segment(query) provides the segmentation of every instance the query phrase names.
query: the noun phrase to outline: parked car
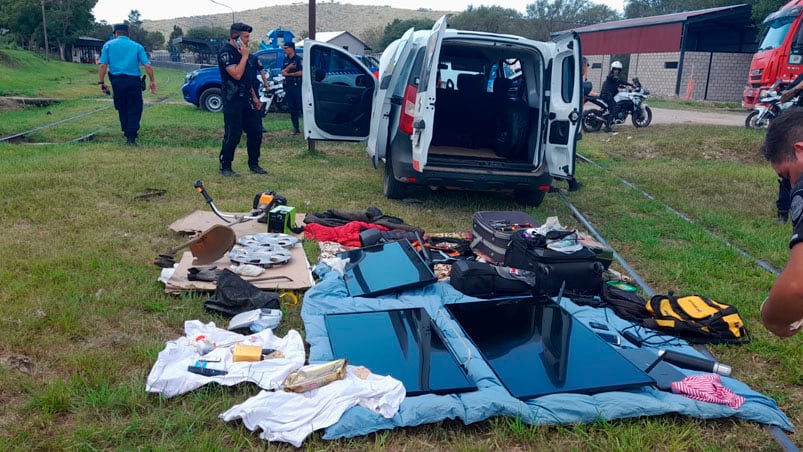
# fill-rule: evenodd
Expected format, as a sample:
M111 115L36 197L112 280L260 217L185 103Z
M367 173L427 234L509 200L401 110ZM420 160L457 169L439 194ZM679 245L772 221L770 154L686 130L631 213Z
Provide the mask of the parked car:
M579 130L582 95L579 59L580 47L576 33L559 36L554 42L541 42L515 36L448 29L444 17L437 21L432 30L416 31L410 29L387 49L380 59L380 77L378 81L355 58L336 46L313 41L305 42L304 67L317 75L302 80L303 109L306 138L311 140L366 141L366 150L375 168L384 162L384 194L391 199L403 198L408 185L464 189L511 191L520 203L536 206L542 202L553 178L569 178L573 175L576 138ZM363 72L351 87L331 83L327 77L328 63L334 58L350 61L350 70ZM446 66L455 79L445 84L439 71ZM488 93L488 79L494 77L492 89Z
M221 89L222 83L218 66L213 66L190 71L185 77L185 82L182 88L182 93L185 100L204 110L212 112L222 112L222 93ZM282 48L270 48L260 50L255 53L264 67L269 80L280 75L284 57L284 52ZM298 48L297 53L302 54L302 50Z

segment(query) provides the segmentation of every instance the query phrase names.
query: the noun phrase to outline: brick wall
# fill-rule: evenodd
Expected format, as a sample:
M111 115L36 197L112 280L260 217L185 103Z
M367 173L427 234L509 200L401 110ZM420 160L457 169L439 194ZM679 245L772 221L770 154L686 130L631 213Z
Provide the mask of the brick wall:
M678 71L680 67L680 52L666 52L662 53L634 54L630 55L630 64L627 71L628 79L638 77L653 96L661 98L686 97L688 90L692 100L699 100L733 102L740 102L753 54L694 52L686 52L684 56L683 69L679 92L676 97L675 91ZM594 90L598 91L609 69L610 57L606 55L595 55L587 57L592 66L589 70L589 78L594 86ZM601 63L601 67L594 69L592 63ZM693 84L688 82L693 78ZM671 67L675 63L677 68Z

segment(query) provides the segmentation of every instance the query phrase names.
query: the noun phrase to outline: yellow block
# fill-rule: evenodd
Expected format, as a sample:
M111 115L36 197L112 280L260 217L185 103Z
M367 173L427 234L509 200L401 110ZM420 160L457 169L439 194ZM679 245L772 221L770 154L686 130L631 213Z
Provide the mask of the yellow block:
M261 360L262 348L260 345L253 345L235 344L233 351L233 362L253 362Z

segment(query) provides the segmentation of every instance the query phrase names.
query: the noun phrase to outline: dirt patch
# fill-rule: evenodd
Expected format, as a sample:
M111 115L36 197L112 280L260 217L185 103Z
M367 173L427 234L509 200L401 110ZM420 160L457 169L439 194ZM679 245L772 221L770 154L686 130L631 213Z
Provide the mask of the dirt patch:
M21 108L19 103L10 99L4 97L0 97L0 112L17 110ZM0 53L0 57L4 54Z
M35 366L34 361L28 356L17 354L12 354L10 355L6 355L0 356L0 364L7 368L27 374L32 374Z

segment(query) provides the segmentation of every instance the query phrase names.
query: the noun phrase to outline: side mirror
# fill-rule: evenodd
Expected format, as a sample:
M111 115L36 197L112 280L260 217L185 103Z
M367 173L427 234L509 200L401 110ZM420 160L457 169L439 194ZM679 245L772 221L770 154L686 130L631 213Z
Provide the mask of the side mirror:
M364 75L358 75L355 79L355 86L360 87L365 87L366 85L366 76Z

